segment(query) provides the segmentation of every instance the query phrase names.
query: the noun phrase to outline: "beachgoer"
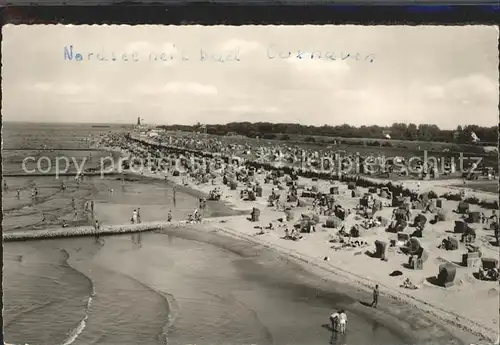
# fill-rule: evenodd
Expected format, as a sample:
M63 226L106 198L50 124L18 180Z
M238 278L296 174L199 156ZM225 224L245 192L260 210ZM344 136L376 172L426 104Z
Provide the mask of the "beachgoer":
M338 331L339 329L339 321L340 313L336 311L337 312L333 312L330 316L330 319L331 323L332 331Z
M92 215L94 212L94 203L93 199L90 203Z
M98 243L100 239L100 224L98 220L95 220L94 227L94 235L96 243Z
M371 307L377 308L378 303L379 291L379 285L377 284L374 289L373 292L373 300L371 304Z
M490 221L491 219L493 223L497 223L498 225L498 215L497 215L495 210L492 210L492 214L489 218Z
M78 213L75 209L73 217L73 220L75 223L78 219Z
M140 208L138 208L137 211L137 223L141 223L141 221Z
M167 221L170 222L172 221L172 215L171 210L169 210L167 218Z
M75 209L75 199L76 198L72 197L72 208Z
M347 316L344 310L341 310L339 317L339 321L340 331L341 334L345 334L346 330Z
M137 222L137 212L134 208L131 220L132 224L138 223Z
M18 189L16 190L17 196L18 200L20 197L20 190Z

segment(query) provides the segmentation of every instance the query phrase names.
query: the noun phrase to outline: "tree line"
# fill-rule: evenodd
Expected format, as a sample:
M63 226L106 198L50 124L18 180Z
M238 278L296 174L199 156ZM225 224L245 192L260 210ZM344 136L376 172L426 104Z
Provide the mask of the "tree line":
M293 137L300 136L306 136L307 141L313 141L315 136L347 138L383 139L388 137L395 140L447 142L461 144L472 144L474 132L479 138L481 143L489 143L496 145L498 138L498 126L488 127L483 127L475 125L459 126L453 130L440 129L437 125L425 124L418 125L411 123L395 123L390 126L364 126L356 127L345 124L337 126L310 126L293 123L278 123L260 122L256 123L244 122L232 122L232 123L203 126L199 123L191 126L181 125L158 126L163 129L202 132L217 135L225 135L236 134L248 137L270 139L289 140Z

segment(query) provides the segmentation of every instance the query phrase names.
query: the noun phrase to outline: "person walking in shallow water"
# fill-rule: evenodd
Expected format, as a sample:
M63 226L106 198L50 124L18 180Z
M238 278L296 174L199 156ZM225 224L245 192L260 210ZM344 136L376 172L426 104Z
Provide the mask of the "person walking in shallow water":
M379 291L379 285L377 284L373 290L373 300L371 304L371 307L377 308L378 303Z

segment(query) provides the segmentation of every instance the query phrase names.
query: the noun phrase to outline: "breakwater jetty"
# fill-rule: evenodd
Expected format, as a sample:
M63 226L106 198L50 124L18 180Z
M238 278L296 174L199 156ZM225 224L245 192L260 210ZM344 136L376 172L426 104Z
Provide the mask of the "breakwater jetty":
M49 239L71 237L82 237L100 235L111 235L128 234L175 228L180 228L202 224L222 222L229 220L235 217L245 217L243 216L227 216L225 217L215 217L203 219L202 222L194 223L183 220L175 222L160 221L156 222L147 222L136 224L106 225L102 225L100 229L96 230L93 226L85 226L60 228L37 230L20 230L5 232L3 234L3 241L8 242L32 240Z

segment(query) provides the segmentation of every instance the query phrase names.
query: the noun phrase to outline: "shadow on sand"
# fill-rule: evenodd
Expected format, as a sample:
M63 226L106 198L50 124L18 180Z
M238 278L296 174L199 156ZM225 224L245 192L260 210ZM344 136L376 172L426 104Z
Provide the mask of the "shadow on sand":
M427 278L426 277L427 282L428 282L433 285L436 286L441 286L441 285L438 280L436 276L431 276Z
M372 306L371 302L361 301L358 302L364 306L369 307L371 308Z

